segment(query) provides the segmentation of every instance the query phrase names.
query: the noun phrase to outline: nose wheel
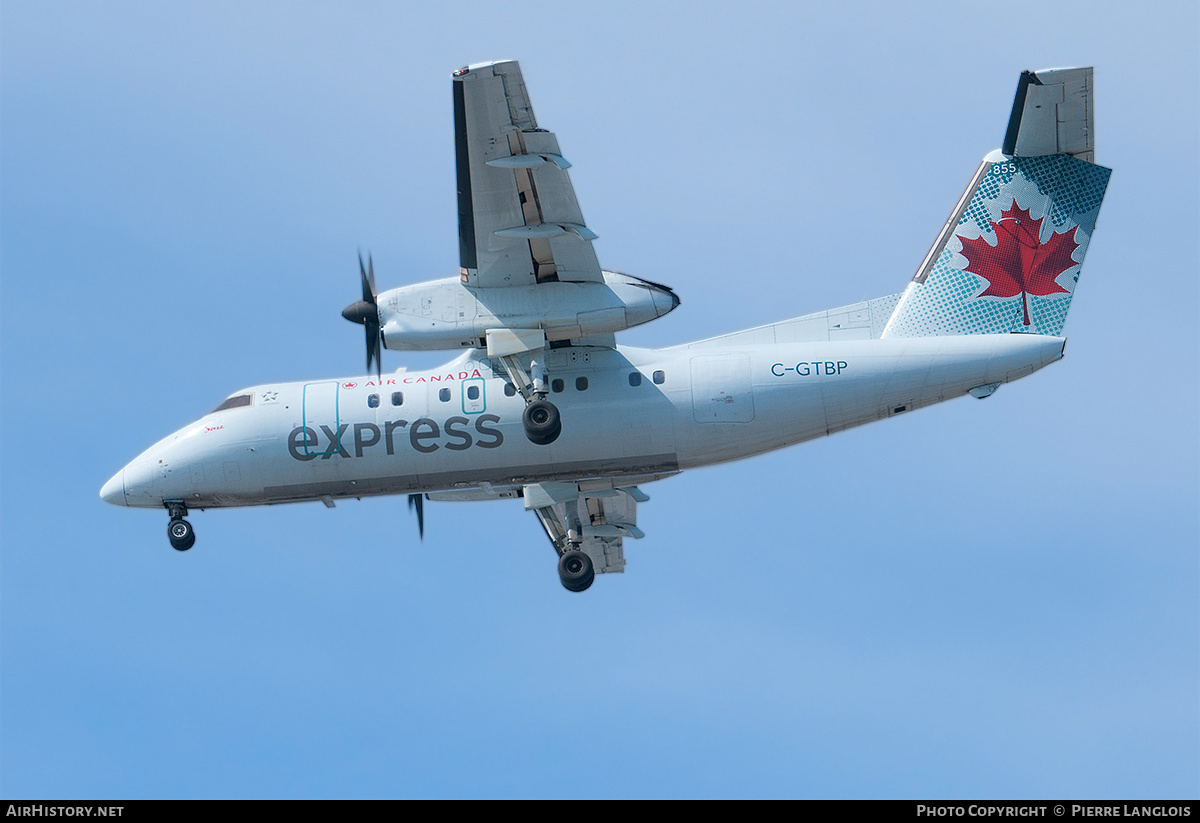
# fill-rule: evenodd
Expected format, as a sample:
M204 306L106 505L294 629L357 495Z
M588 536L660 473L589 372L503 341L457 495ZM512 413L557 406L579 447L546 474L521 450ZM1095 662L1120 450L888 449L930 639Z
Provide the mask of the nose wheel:
M181 518L171 519L168 528L168 534L169 540L173 548L179 551L185 551L191 548L195 541L195 535L194 530L189 522Z
M171 516L167 531L169 541L172 547L178 551L185 551L191 548L196 540L194 530L190 523L183 518L187 513L186 507L181 503L170 502L165 504Z

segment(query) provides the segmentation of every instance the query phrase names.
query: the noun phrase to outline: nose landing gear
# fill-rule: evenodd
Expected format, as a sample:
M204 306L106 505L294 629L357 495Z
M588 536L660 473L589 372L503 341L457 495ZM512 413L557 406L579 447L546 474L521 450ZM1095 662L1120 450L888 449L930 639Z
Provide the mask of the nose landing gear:
M165 505L171 517L167 530L169 541L172 547L178 551L185 551L191 548L195 541L195 534L193 528L189 522L183 519L187 512L186 506L180 502L166 502Z

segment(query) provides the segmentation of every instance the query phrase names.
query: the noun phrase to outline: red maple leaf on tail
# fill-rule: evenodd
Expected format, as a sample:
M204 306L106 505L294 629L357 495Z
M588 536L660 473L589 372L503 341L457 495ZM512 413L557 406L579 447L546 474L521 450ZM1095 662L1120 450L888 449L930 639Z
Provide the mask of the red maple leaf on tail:
M1024 308L1024 325L1030 325L1027 295L1043 296L1069 292L1057 283L1057 278L1077 262L1071 257L1078 246L1074 239L1075 230L1051 235L1045 243L1040 242L1041 229L1044 218L1032 219L1028 209L1020 209L1014 200L1010 209L1001 211L1001 220L990 224L998 240L994 247L983 238L959 238L962 244L962 254L969 261L965 271L979 275L988 281L988 286L978 297L993 296L1007 298L1021 294Z

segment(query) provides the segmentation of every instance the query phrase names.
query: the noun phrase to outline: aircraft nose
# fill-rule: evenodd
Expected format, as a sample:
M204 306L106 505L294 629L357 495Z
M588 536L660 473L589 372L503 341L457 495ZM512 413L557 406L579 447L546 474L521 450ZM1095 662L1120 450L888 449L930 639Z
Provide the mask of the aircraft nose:
M123 475L125 471L122 469L105 483L100 490L100 498L107 502L115 505L126 506L126 501Z
M125 466L122 473L124 491L125 505L136 507L156 506L161 502L160 477L160 467L163 461L155 456L160 452L152 451L144 454Z

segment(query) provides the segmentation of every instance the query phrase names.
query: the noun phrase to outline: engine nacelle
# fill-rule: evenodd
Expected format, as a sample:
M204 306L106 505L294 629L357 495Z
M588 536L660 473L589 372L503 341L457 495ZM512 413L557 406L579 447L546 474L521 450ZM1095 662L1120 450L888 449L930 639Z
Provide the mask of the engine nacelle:
M488 329L512 328L543 329L549 341L618 332L665 315L679 305L679 299L670 288L617 272L603 271L604 282L548 282L526 287L470 288L456 277L392 289L377 296L385 348L397 350L434 350L482 346Z

